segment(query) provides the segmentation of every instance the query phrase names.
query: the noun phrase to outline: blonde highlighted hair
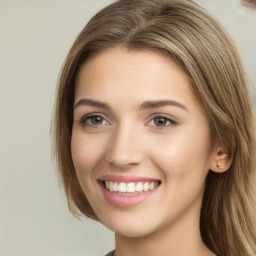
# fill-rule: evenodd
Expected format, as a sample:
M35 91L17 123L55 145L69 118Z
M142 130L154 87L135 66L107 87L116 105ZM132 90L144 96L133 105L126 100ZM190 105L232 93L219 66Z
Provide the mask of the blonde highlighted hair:
M105 8L93 17L79 35L69 53L63 67L59 82L54 123L54 145L60 177L65 189L70 209L74 216L78 214L77 208L84 215L97 220L96 216L88 202L79 184L74 168L71 156L71 136L72 132L75 79L80 67L91 56L108 48L119 47L137 51L145 49L164 53L177 63L190 78L194 93L206 111L211 129L213 139L219 141L230 153L233 160L231 167L227 172L221 174L210 171L206 179L206 184L201 213L200 227L203 240L208 247L219 256L251 256L256 255L255 182L255 158L256 154L255 127L252 102L249 93L247 77L236 48L231 39L221 24L212 17L204 10L191 1L181 0L120 0Z

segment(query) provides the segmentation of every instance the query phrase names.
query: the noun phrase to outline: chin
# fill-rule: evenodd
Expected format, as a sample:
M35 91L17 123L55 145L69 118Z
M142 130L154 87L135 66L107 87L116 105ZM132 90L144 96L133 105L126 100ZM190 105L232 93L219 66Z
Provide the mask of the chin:
M148 227L143 227L143 228L136 226L136 227L132 225L129 225L125 226L124 228L124 226L116 228L109 228L117 234L125 237L134 238L144 237L147 236L152 233L152 230Z
M156 225L152 226L153 221L143 221L139 219L136 220L140 220L138 221L134 221L135 219L124 219L121 217L110 220L105 220L107 219L101 220L102 224L117 234L127 237L134 238L143 237L147 236L152 233L157 229Z

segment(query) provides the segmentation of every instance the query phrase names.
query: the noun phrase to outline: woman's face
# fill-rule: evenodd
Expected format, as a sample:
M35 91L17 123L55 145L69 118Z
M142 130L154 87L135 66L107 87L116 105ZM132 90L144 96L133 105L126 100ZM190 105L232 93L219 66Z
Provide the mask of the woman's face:
M206 116L201 106L194 96L189 82L186 76L171 59L159 53L151 51L129 51L125 49L110 49L99 54L88 60L82 67L77 77L74 103L74 119L71 145L72 157L77 176L83 190L97 216L104 225L118 233L130 237L141 237L166 228L174 229L179 227L180 232L199 224L200 209L204 188L205 178L216 155L210 136L210 131Z

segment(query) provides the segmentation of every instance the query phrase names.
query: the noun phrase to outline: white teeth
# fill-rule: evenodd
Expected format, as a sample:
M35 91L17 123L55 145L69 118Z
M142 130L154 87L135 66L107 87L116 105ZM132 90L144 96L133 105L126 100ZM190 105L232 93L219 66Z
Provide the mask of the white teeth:
M142 192L143 190L143 184L144 183L140 182L136 185L136 189L134 189L138 192Z
M149 189L149 183L148 182L144 183L144 187L143 185L144 191L148 191Z
M105 181L105 186L109 191L109 181Z
M118 187L119 187L117 183L115 182L114 181L114 186L113 191L116 192L118 191Z
M109 181L109 189L112 193L113 191L113 182L111 181Z
M139 192L146 192L153 189L158 186L158 182L144 182L146 183L140 182L137 183L133 182L128 183L122 182L121 182L118 184L117 182L109 181L105 181L105 186L108 190L112 192L123 193L135 193L135 194Z
M131 182L133 183L128 183L126 187L126 192L130 192L134 193L135 191L135 183Z
M126 192L126 183L122 182L119 184L118 191L119 192Z
M149 190L153 190L155 186L155 182L151 182L149 186Z

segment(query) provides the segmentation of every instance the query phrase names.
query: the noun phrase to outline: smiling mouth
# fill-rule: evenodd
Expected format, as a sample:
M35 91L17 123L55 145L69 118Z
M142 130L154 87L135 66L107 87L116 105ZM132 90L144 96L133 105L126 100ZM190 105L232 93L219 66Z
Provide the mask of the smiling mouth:
M105 180L103 181L102 181L105 188L109 191L116 194L127 196L135 195L153 190L161 184L161 182L160 181L136 182L127 182L129 183L122 182L118 182Z

